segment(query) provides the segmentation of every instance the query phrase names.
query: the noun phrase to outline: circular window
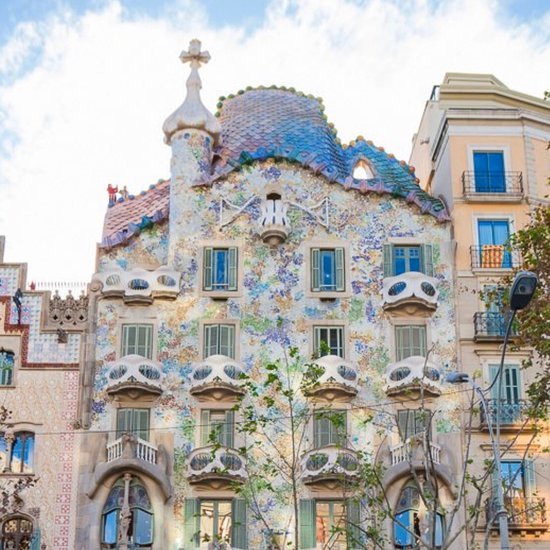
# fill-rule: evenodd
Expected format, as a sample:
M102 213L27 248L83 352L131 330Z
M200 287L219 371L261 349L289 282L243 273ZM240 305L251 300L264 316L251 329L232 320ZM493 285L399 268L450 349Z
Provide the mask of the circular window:
M127 367L124 365L119 365L110 370L109 377L112 380L117 380L121 378L125 375L127 371Z
M143 364L141 365L140 365L138 369L141 374L146 378L150 380L156 380L160 379L160 373L157 368L151 365Z
M229 470L234 471L241 469L242 465L241 459L237 456L229 453L224 453L226 454L221 455L220 460L225 468Z
M401 281L392 285L388 291L389 296L395 296L403 292L405 289L407 285L405 282Z
M350 367L347 365L341 364L343 365L339 365L337 370L339 375L346 380L352 381L356 380L357 376L357 374L354 369Z
M434 368L429 367L425 367L424 370L424 376L429 379L433 381L439 381L440 377L440 374L438 370Z
M408 367L399 367L392 371L389 376L390 380L395 381L399 381L403 380L409 376L411 372L410 368Z
M432 297L435 295L436 291L433 285L427 282L423 282L422 284L421 282L421 288L424 293L429 296Z
M157 282L162 285L164 286L171 287L175 287L176 285L176 280L171 277L167 275L162 275L157 278Z
M130 289L135 290L145 290L149 288L149 285L147 281L143 279L132 279L129 283L128 285Z
M319 470L327 464L329 459L328 455L324 454L312 454L308 459L306 465L306 469L311 471L315 471Z
M208 365L200 365L200 366L196 368L193 374L193 378L196 380L203 380L207 378L211 373L212 371L212 367Z

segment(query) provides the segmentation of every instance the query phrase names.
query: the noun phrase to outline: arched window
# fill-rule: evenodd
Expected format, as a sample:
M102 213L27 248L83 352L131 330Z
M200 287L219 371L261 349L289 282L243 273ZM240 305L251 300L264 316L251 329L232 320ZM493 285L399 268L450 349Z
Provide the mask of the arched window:
M407 485L402 491L395 512L393 533L394 537L394 547L400 549L413 549L419 547L419 541L422 540L428 547L441 548L443 542L444 526L444 520L443 515L439 512L435 514L435 521L433 515L427 511L422 501L417 487L413 485ZM435 522L435 534L433 528Z
M30 550L33 534L33 526L32 521L23 517L16 516L8 519L2 524L1 537L1 546L2 550Z
M102 518L101 549L118 548L123 542L132 548L139 549L146 549L151 548L153 541L153 515L151 503L145 488L136 477L130 479L125 477L118 480L111 490L103 509ZM130 513L126 522L123 525L124 519L121 513L126 503Z
M14 358L14 353L7 351L2 348L0 351L0 386L9 386L13 384Z
M354 179L361 180L365 180L372 179L375 177L372 169L369 163L365 159L361 159L356 162L352 175Z

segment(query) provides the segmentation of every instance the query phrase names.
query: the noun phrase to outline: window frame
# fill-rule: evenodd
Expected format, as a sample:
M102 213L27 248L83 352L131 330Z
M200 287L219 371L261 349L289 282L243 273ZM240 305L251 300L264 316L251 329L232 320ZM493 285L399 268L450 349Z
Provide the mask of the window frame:
M323 357L320 353L320 344L321 340L318 340L318 332L321 330L341 330L340 345L342 352L341 358L346 359L348 355L346 335L347 335L347 325L341 321L337 320L324 320L322 321L314 322L311 326L311 356L316 358Z
M11 356L12 359L11 368L8 369L5 365L0 367L0 388L9 388L15 386L14 380L15 376L16 364L16 354L11 350L0 347L0 357L3 355L7 356ZM4 383L5 373L8 373L7 377L9 382Z
M401 323L402 322L393 324L394 354L396 362L399 362L405 360L409 357L415 356L414 354L403 357L401 353L399 353L399 341L398 332L406 328L416 328L423 329L424 339L424 354L419 356L425 357L429 348L429 343L430 341L428 331L428 327L425 323L415 322L411 319Z
M312 437L313 449L322 449L331 446L335 446L343 449L347 447L349 432L349 428L348 424L349 420L348 409L316 409L312 416ZM328 443L323 443L320 438L322 437L319 425L322 422L327 422L328 430ZM332 422L331 417L341 415L343 418L342 426L338 426L337 423Z
M197 288L199 296L206 296L215 299L225 299L242 297L243 292L244 254L245 247L243 239L231 240L215 239L217 240L203 240L198 243L197 257L198 256ZM235 290L213 288L209 289L205 288L206 254L207 249L217 250L224 249L229 250L234 249L236 254L235 269Z
M314 239L306 242L304 246L304 266L305 270L304 283L304 293L307 298L315 298L323 300L332 300L342 298L346 298L352 296L351 287L351 256L349 243L339 240L331 238L323 239ZM319 289L314 289L314 262L313 258L314 250L323 251L334 251L335 264L334 275L336 283L338 268L336 260L337 251L341 250L342 258L341 276L343 280L339 290L328 290L322 289L320 284L321 272L319 272Z
M115 423L115 431L116 439L122 437L124 433L130 433L143 440L148 442L150 441L151 423L151 409L147 407L142 407L128 406L125 404L116 408ZM138 434L142 434L146 431L142 428L136 429L135 423L136 411L146 414L147 422L146 437L142 437ZM132 416L130 421L131 427L129 430L119 430L119 416L122 413L126 413L126 411L131 411Z
M36 432L26 429L21 429L13 432L13 440L11 446L9 446L4 433L0 433L0 439L6 447L4 448L6 463L3 467L7 473L18 475L29 475L35 473L36 441ZM20 464L17 472L14 468L14 455L17 445L21 445L20 458ZM30 455L28 468L25 472L25 465L26 463L25 456L28 451ZM32 441L29 452L29 441Z
M230 358L238 361L240 348L239 343L240 332L239 327L239 323L237 320L229 319L220 319L216 320L214 319L202 320L199 321L199 342L200 358L205 359L213 354L207 352L207 346L208 342L206 336L206 327L215 325L222 326L228 326L233 327L233 354L235 356ZM218 345L218 351L220 351L219 344Z
M397 409L396 421L400 440L404 443L415 437L424 433L427 431L430 438L432 428L433 410L426 408L413 408L409 409ZM405 426L405 430L403 434L401 418L406 413ZM409 427L413 428L412 433L409 433ZM410 426L410 424L414 424L414 426ZM412 416L412 423L410 420Z
M128 346L125 347L125 332L133 327L140 328L146 327L149 328L150 336L149 342L150 352L150 357L146 355L140 355L151 360L155 360L156 352L156 328L155 323L152 322L136 321L126 318L121 320L120 324L119 355L119 359L128 355ZM139 349L139 337L138 339L138 343L136 347Z
M391 239L383 245L383 251L382 268L384 278L401 276L407 273L421 273L429 277L433 277L435 272L434 267L434 247L433 243L420 242L417 240L403 240ZM407 270L397 274L395 251L397 249L417 249L419 250L419 271L413 271ZM410 268L410 256L406 260Z
M235 425L235 412L231 409L205 408L200 411L199 447L204 447L218 444L226 448L234 449L236 432ZM224 414L224 418L222 422L212 422L212 413ZM211 438L214 425L222 427L218 430L220 437Z
M484 194L492 194L505 193L507 192L506 171L506 166L505 151L501 149L478 148L471 151L474 180L474 185L475 193ZM478 173L476 169L476 155L483 155L493 155L500 154L502 162L502 180L503 188L494 191L490 190L490 186L491 174L498 174L498 172L493 172L489 170L485 172L480 172L479 176L486 175L488 182L485 189L478 189ZM481 181L480 186L481 188Z

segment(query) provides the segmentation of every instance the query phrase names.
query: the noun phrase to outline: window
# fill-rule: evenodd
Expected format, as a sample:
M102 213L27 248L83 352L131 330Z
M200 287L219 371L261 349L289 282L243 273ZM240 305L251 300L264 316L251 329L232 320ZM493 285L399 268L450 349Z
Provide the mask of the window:
M0 437L0 456L4 471L20 474L33 473L34 459L35 437L33 432L19 432L12 435L11 437L4 434Z
M426 325L404 325L404 326L395 326L396 348L396 356L397 362L412 356L426 356L427 344Z
M473 152L475 184L475 191L479 193L502 193L506 192L505 174L504 165L504 155L502 151L477 151Z
M311 288L312 292L341 292L345 291L344 256L344 247L338 247L336 248L311 248Z
M509 220L478 220L478 232L479 252L480 256L478 265L484 268L512 268L512 257L510 251L505 250L505 245L508 241L510 235Z
M231 324L209 324L204 326L204 335L203 354L204 358L214 355L222 355L235 359L235 325Z
M11 549L17 550L30 549L35 537L33 537L33 525L32 521L23 517L16 517L18 516L7 519L2 525L1 548L6 550Z
M313 326L314 340L314 355L318 356L333 355L344 358L344 327L340 326Z
M134 354L151 359L152 359L152 347L153 325L149 324L124 324L122 327L122 356Z
M444 529L444 519L442 513L436 513L434 522L433 515L425 511L421 511L421 498L418 490L415 486L409 485L403 489L399 498L395 512L393 534L395 547L399 549L411 549L426 545L426 547L433 548L432 541L435 542L435 548L441 548L443 543ZM434 526L435 528L435 535L433 536ZM420 540L424 543L420 545Z
M8 386L12 385L13 381L14 359L14 354L1 348L0 353L0 386Z
M396 276L408 272L421 272L429 276L433 276L433 253L431 245L410 245L384 244L384 277Z
M137 479L127 475L117 481L110 492L102 512L102 532L101 536L102 544L101 549L118 548L122 542L119 538L119 526L121 522L127 522L126 541L127 546L135 549L144 548L150 548L153 543L153 510L146 489ZM124 519L123 514L124 506L129 510L129 516ZM128 500L126 500L125 484L128 484Z
M426 409L406 409L398 411L397 420L400 436L402 441L406 441L410 438L416 435L424 432L430 427L431 415L431 411Z
M503 377L501 387L501 399L510 404L515 404L519 403L521 395L520 376L520 368L518 365L508 364L503 367ZM499 364L491 364L489 367L490 377L492 382L498 374L499 368ZM491 389L492 395L490 396L494 399L498 399L498 389L499 381Z
M217 444L230 448L234 448L234 411L230 410L201 410L201 445L205 446L213 444Z
M228 549L232 548L241 549L248 548L246 528L246 505L244 499L222 500L212 500L186 499L185 503L184 548L199 548L205 550L213 548Z
M137 408L119 408L117 411L117 439L126 433L131 433L143 440L148 441L149 437L149 429L150 413L149 409Z
M300 501L299 519L300 523L300 543L299 548L309 549L314 548L321 550L329 549L334 550L357 550L366 546L361 539L360 514L360 503L352 499L344 500L305 500Z
M314 448L321 448L333 445L343 447L346 445L347 435L347 416L346 411L320 411L315 413L313 421Z
M207 247L203 249L203 290L208 291L237 291L237 271L238 251L237 247L215 248Z
M503 460L501 464L500 482L502 483L505 498L524 498L532 496L536 491L534 464L532 460ZM496 476L493 475L494 481Z

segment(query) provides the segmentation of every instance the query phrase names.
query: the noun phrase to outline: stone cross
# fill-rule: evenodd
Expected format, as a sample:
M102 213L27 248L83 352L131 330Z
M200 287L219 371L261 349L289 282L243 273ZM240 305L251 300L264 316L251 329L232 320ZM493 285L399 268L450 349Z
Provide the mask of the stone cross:
M199 68L204 62L204 64L208 63L210 59L210 55L208 51L201 51L201 42L197 39L190 40L189 51L182 51L180 55L180 60L184 63L190 62L192 68Z

